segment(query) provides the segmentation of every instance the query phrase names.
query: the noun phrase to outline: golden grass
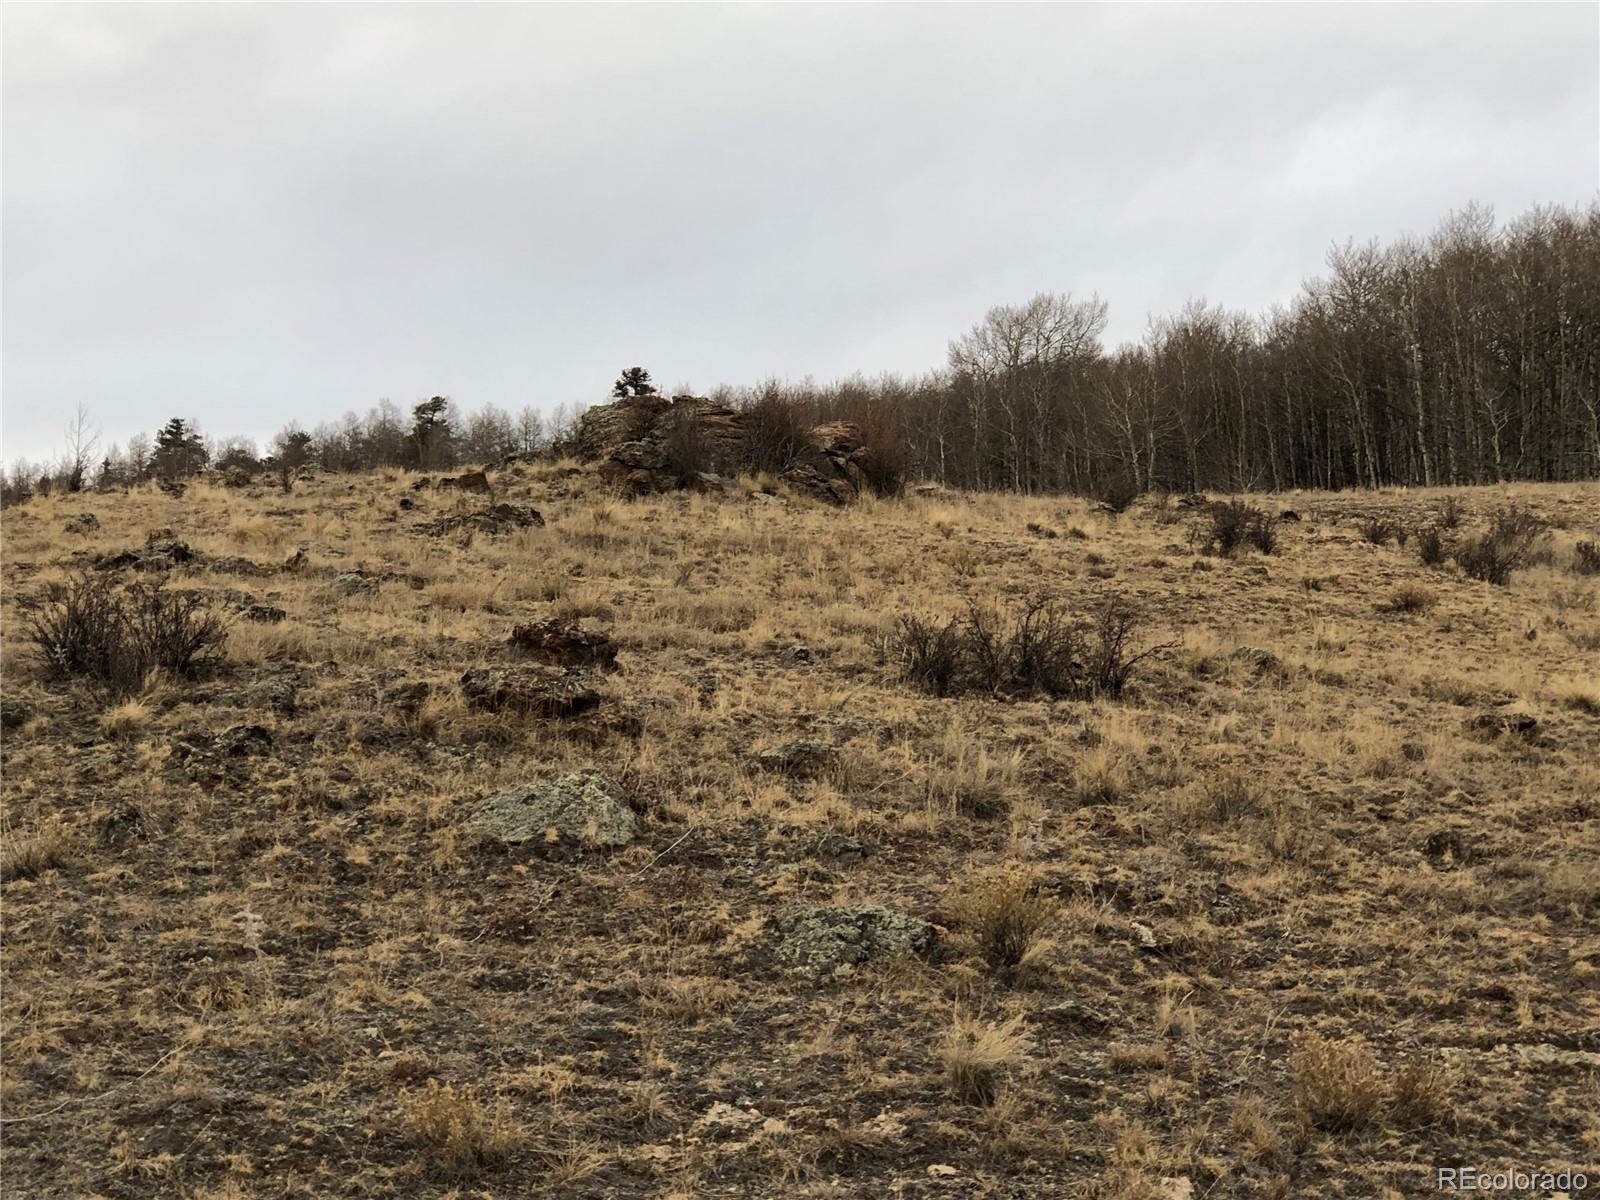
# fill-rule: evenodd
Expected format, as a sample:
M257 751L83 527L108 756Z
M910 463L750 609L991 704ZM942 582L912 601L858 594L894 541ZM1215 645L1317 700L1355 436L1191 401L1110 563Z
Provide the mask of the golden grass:
M1599 1142L1572 1033L1600 1024L1600 721L1600 579L1573 573L1574 546L1600 531L1596 485L1284 495L1260 502L1300 512L1276 555L1197 555L1188 511L1147 497L1115 519L1074 498L933 494L833 510L748 480L736 496L623 499L555 463L495 473L496 499L538 507L548 525L502 537L427 537L417 527L481 501L412 487L412 475L316 476L293 487L45 498L6 512L0 615L7 727L0 737L0 1092L6 1108L1 1168L18 1194L307 1195L880 1195L915 1180L990 1194L1165 1196L1180 1178L1198 1195L1378 1194L1420 1186L1427 1164L1515 1157L1556 1162ZM46 679L20 629L88 554L131 548L162 527L209 555L242 555L262 573L180 568L173 580L236 615L219 677L157 682L132 702L108 709L77 684ZM1111 587L1142 606L1150 640L1181 643L1143 666L1119 701L927 696L899 679L892 642L902 614L949 617L972 600L1007 611L1042 589L1079 612ZM615 638L620 669L597 682L610 727L468 708L462 673L501 663L512 624L570 616ZM485 839L469 818L493 792L587 768L608 774L640 816L641 839L616 852ZM1374 515L1414 527L1449 495L1461 500L1464 535L1511 499L1563 524L1551 561L1493 588L1358 534ZM925 948L813 977L776 958L773 915L790 906L883 907L927 925ZM792 775L758 766L756 754L803 737L835 748L828 769ZM340 595L333 578L356 569L381 579L376 594ZM242 619L251 602L284 610L277 624ZM84 509L101 523L88 537L61 531Z

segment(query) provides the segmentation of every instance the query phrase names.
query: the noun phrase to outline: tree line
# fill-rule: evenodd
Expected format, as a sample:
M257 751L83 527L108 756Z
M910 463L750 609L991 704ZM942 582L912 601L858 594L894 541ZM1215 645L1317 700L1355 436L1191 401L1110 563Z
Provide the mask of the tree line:
M1325 275L1307 281L1293 301L1256 315L1197 301L1152 322L1139 343L1105 349L1106 303L1046 292L1023 304L999 306L950 343L947 363L924 376L718 387L711 397L795 424L850 419L862 425L865 440L901 473L962 488L1092 493L1108 487L1196 491L1479 483L1506 480L1564 480L1600 477L1600 205L1538 207L1502 226L1480 205L1449 215L1429 237L1334 246ZM581 406L562 405L546 416L530 405L513 415L491 405L466 413L442 396L402 409L387 401L309 430L290 424L262 449L246 438L207 439L184 418L100 453L80 408L61 461L47 466L12 465L3 482L8 500L34 489L125 485L151 478L178 478L206 468L287 471L309 462L331 472L403 467L427 470L570 450ZM616 382L612 395L638 394L649 373L634 367Z

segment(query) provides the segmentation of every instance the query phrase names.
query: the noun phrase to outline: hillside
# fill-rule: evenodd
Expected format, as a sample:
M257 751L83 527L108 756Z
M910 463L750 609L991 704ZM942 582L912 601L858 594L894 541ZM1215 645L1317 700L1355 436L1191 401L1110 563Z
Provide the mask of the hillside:
M270 486L47 496L4 513L3 1167L8 1193L33 1197L590 1196L1400 1196L1432 1190L1434 1166L1600 1166L1600 576L1581 573L1578 543L1600 539L1600 484L1263 496L1277 552L1207 553L1208 510L1146 496L1118 515L1077 499L923 491L836 508L778 490L620 499L570 463L491 470L492 495L423 485L411 474L308 475L287 495ZM976 602L1002 619L1047 592L1065 622L1136 612L1122 662L1144 651L1120 696L1010 686L938 696L904 676L903 616L943 625ZM192 591L230 621L222 665L193 679L157 676L129 700L48 675L26 632L80 576ZM1502 587L1418 560L1419 530L1462 543L1510 504L1543 522L1530 562Z

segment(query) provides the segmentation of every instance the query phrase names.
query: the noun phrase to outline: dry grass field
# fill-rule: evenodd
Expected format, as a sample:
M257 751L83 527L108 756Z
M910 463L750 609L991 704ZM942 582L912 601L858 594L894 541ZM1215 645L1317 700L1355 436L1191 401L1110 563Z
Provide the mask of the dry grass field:
M1409 1196L1431 1191L1435 1165L1600 1166L1600 577L1582 573L1577 545L1600 537L1600 484L1280 496L1256 502L1301 519L1279 524L1276 553L1208 554L1191 533L1207 515L1145 497L1119 516L1075 499L933 493L836 509L755 493L620 501L570 464L493 471L494 497L413 488L412 475L315 476L281 492L216 488L41 498L4 514L3 1179L14 1197L1062 1197ZM48 674L27 630L80 575L151 582L152 572L91 566L166 529L192 552L165 587L199 593L230 621L223 665L192 680L157 674L125 697ZM959 618L971 600L1007 616L1045 592L1068 614L1096 614L1113 593L1141 617L1126 650L1145 651L1122 694L931 693L903 675L902 617ZM507 642L515 625L555 616L614 639L616 669L571 668L581 713L482 697L482 669L557 674ZM1418 559L1417 536L1449 504L1465 538L1510 503L1546 522L1533 562L1500 587ZM589 805L580 827L507 842L479 820L491 795L591 770L568 789ZM493 502L537 507L544 527L423 529Z

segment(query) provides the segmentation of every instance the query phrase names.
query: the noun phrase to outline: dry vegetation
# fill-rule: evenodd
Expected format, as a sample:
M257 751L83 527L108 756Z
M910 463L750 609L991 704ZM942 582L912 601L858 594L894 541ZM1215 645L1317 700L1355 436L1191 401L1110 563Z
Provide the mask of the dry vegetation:
M538 507L547 526L426 536L419 527L488 502L414 487L409 474L307 478L290 494L217 488L48 497L5 513L2 1138L7 1192L38 1197L521 1196L1385 1196L1420 1194L1431 1165L1600 1162L1600 594L1597 485L1288 495L1257 504L1286 522L1141 498L1117 515L1084 501L934 493L834 510L757 494L618 501L570 466L538 464L498 474L494 500ZM99 682L29 640L100 556L140 547L159 529L194 551L161 590L223 619L221 655L148 653ZM590 669L560 710L473 702L464 673L516 663L511 628L547 617L571 619L616 641L616 670ZM620 798L614 828L505 843L469 820L490 794L584 770L573 795ZM959 647L949 689L915 677L905 631L968 638L974 618L995 636ZM848 918L838 967L824 970L784 933L818 911ZM1471 576L1509 506L1519 562L1503 584ZM1128 675L1099 684L1108 610L1137 620L1112 630Z

